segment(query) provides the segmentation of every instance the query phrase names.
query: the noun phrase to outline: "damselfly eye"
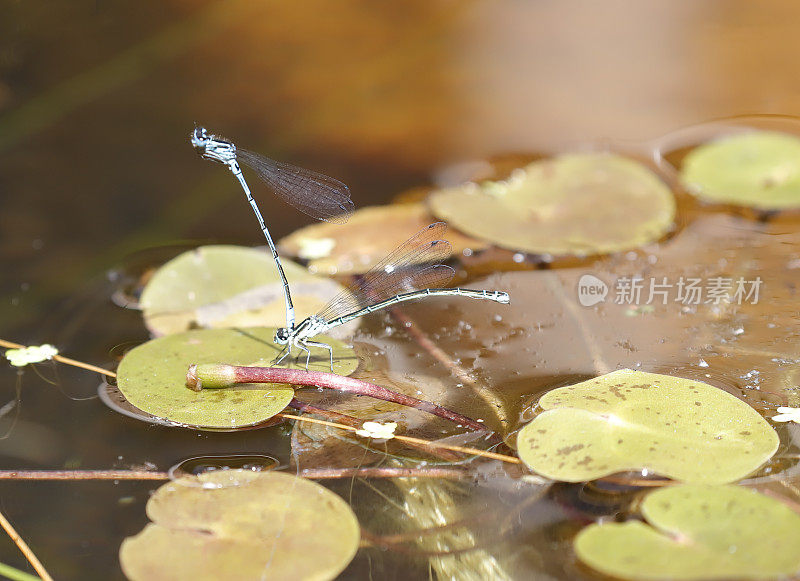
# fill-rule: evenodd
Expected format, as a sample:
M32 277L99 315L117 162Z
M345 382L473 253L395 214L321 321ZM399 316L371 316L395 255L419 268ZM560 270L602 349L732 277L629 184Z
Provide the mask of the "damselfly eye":
M278 328L275 333L274 342L282 345L287 343L289 338L289 332L287 328Z

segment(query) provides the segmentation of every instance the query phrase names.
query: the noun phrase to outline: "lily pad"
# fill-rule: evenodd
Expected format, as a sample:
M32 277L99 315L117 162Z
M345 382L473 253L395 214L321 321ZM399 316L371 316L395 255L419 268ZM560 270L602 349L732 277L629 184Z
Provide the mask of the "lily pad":
M314 224L298 230L281 240L279 245L282 252L308 261L309 271L333 275L347 275L367 272L393 250L408 239L409 235L426 227L434 221L423 202L363 208L355 212L346 225ZM454 254L461 253L466 249L481 250L488 245L484 242L470 238L451 230L447 236Z
M333 579L346 567L356 553L360 538L360 529L354 513L340 497L314 482L291 475L274 472L253 473L245 470L229 470L184 477L160 487L148 501L147 514L152 521L137 536L126 538L120 549L120 563L128 579L153 581L185 579L201 580Z
M513 172L506 181L473 183L440 191L430 197L429 202L432 212L465 233L509 249L541 254L582 256L620 251L638 247L663 237L671 228L675 213L675 202L670 189L645 167L629 159L609 154L573 154L536 162Z
M544 395L538 403L543 411L520 431L517 442L519 456L532 471L552 479L574 482L591 480L622 471L646 469L657 474L690 483L722 484L740 479L753 472L774 454L779 444L778 435L763 418L747 404L726 392L701 382L670 376L623 369L570 386L556 389Z
M602 573L625 579L763 579L795 577L800 571L800 516L780 502L743 487L686 485L662 489L649 494L642 503L641 510L648 524L637 521L592 525L581 531L574 541L575 550L580 560Z
M241 326L281 326L285 324L285 311L283 289L273 258L269 252L253 248L225 245L214 245L202 247L183 253L162 266L148 282L143 291L140 302L146 325L155 336L185 331L191 328L221 328ZM298 313L314 313L344 289L332 280L315 276L298 264L282 259L284 270L291 287L293 302Z
M266 420L283 410L293 397L294 391L291 386L280 384L244 384L222 389L207 389L197 392L186 387L186 374L189 365L195 363L225 363L235 365L268 365L281 351L273 342L274 328L198 330L166 336L145 343L128 352L119 365L117 383L121 392L132 405L152 415L182 424L201 428L228 429L256 424ZM327 337L316 339L329 344L334 348L334 372L344 375L351 373L356 369L358 362L352 350L341 342ZM330 371L328 351L314 354L309 369ZM302 360L289 358L283 362L299 368L305 368L305 356Z
M681 178L688 191L703 201L739 205L765 210L773 210L800 207L800 139L790 135L776 132L754 131L721 139L696 148L687 155L681 166Z

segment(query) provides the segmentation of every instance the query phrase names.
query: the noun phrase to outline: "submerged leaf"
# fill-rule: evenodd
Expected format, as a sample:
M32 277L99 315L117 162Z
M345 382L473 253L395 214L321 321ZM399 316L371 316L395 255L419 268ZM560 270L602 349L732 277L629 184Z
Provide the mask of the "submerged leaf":
M236 329L196 330L155 339L137 347L126 354L118 369L118 387L131 404L152 415L182 424L203 428L232 428L253 425L264 421L283 410L293 397L294 391L291 386L274 384L245 384L223 389L195 391L186 388L186 375L189 364L224 363L235 365L268 365L280 353L280 348L272 342L275 328ZM352 350L337 340L322 336L316 340L330 344L334 350L334 371L343 375L351 374L359 364ZM330 371L328 351L315 352L309 369ZM286 358L293 366L305 368L305 356L300 360Z
M627 579L761 579L789 577L800 573L800 516L780 502L743 487L686 485L662 489L649 494L642 503L641 510L648 524L637 521L618 523L594 524L581 531L574 541L575 550L581 561L604 574Z
M623 157L607 154L573 154L536 162L514 172L507 180L476 185L472 183L434 193L429 200L433 214L468 234L509 249L541 254L582 256L631 249L661 238L671 227L675 212L675 201L669 188L644 166Z
M771 210L800 207L800 139L783 133L762 131L754 131L732 136L697 147L686 156L681 166L681 179L688 190L703 201L741 205L766 210Z
M153 522L137 535L126 539L120 549L120 564L128 579L154 581L172 579L212 580L311 579L334 579L355 556L360 537L358 521L350 508L340 497L314 482L290 475L274 472L255 473L245 470L226 470L184 477L160 487L147 503L147 514Z
M543 411L520 431L517 442L519 456L533 471L553 479L574 482L591 480L622 471L645 469L675 479L693 483L728 483L747 476L772 456L780 443L778 436L765 420L747 404L724 391L698 381L624 369L567 387L559 388L544 395L538 403Z
M147 328L157 336L184 331L193 328L221 328L239 326L281 326L285 324L285 307L283 289L273 258L267 251L252 248L224 245L202 246L184 253L166 263L154 274L142 292L141 304ZM331 280L314 276L301 266L283 258L282 264L291 289L296 312L309 314L317 311L342 290L341 286Z
M410 203L362 208L355 212L346 225L316 224L300 229L281 240L279 244L282 252L307 260L310 272L344 275L364 273L374 266L395 248L407 240L410 235L424 228L434 220L423 203ZM480 250L487 246L485 242L469 238L454 231L449 231L446 237L455 255L467 249Z

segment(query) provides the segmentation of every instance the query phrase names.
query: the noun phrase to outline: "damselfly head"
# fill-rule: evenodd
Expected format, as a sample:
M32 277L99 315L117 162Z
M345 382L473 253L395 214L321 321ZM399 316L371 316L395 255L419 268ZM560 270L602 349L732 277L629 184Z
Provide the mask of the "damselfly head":
M288 342L290 337L290 333L288 328L283 327L276 330L274 337L274 342L279 345L286 345Z
M197 126L193 131L191 135L190 140L193 146L199 154L205 153L206 146L209 140L209 135L206 129L201 126Z
M236 159L236 148L234 144L218 136L211 134L203 126L197 126L193 131L190 138L191 143L195 149L202 157L227 164Z

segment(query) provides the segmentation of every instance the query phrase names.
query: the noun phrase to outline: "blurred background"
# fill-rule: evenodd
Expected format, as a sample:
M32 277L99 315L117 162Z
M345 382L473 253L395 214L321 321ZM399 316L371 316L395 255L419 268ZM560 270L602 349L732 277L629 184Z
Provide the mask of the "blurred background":
M121 0L61 2L7 0L0 5L0 318L4 334L23 342L41 338L68 343L71 333L41 326L49 310L87 280L101 275L143 249L191 241L261 242L255 222L236 185L224 168L199 160L186 141L196 122L266 155L328 173L350 184L357 206L381 203L405 188L426 183L449 164L512 152L536 152L603 142L647 141L688 124L744 113L794 113L800 100L798 68L800 5L794 1L608 2L410 0L405 2L335 1L173 0L159 3ZM270 224L277 238L308 222L308 218L274 201L260 189Z

